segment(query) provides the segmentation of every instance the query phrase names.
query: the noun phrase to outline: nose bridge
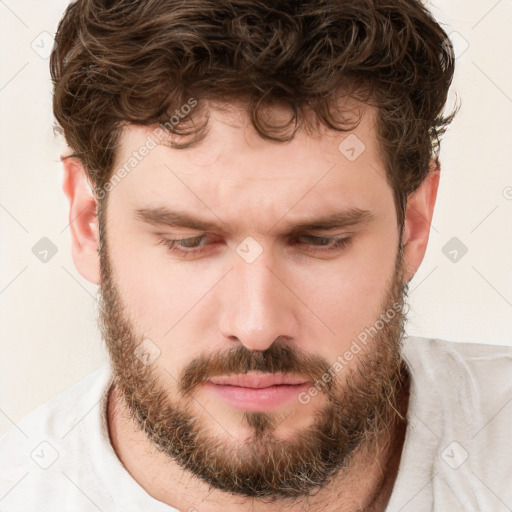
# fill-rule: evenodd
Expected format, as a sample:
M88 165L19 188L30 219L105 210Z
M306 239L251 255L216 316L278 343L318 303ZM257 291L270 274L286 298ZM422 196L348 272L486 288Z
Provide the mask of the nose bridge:
M221 315L220 326L223 335L232 339L236 338L248 348L252 350L264 350L269 347L278 336L295 337L297 327L292 294L280 280L286 281L283 276L279 276L279 270L271 250L267 248L254 261L250 262L236 254L234 258L234 266L228 277L229 281L225 289L226 295L223 300L224 310Z

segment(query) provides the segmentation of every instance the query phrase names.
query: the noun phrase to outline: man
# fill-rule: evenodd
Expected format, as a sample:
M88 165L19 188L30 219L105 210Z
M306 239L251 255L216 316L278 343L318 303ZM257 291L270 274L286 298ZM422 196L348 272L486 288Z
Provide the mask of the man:
M69 199L74 263L84 278L100 286L100 324L111 362L28 416L0 440L0 511L19 511L326 511L506 510L512 508L510 442L512 349L405 336L407 286L424 258L440 175L439 138L455 114L442 115L454 69L453 50L445 33L418 0L235 1L231 0L80 0L69 5L58 30L51 59L55 116L71 150L61 158L65 169L64 191Z

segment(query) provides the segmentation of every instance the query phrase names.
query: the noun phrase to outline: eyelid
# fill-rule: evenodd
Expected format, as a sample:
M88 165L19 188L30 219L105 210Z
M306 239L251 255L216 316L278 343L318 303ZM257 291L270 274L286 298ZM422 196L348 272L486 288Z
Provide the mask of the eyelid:
M345 238L353 235L353 233L349 232L334 234L322 234L305 232L303 233L296 234L286 237L291 240L295 240L300 238L319 239L328 239L333 240L341 238ZM206 238L211 237L211 239L216 239L216 235L211 234L206 232L202 232L199 234L189 235L173 235L162 233L158 233L159 237L167 239L169 241L183 242L184 241L202 238L204 237Z
M304 234L295 237L294 241L302 237L319 240L323 239L328 241L326 245L321 244L317 245L304 242L308 249L304 251L310 255L322 255L327 256L342 252L346 248L352 243L353 235L339 236L322 236L308 235ZM208 244L202 244L196 247L189 248L180 246L180 242L185 242L190 240L203 239L207 237L207 234L183 238L175 238L161 237L158 243L165 246L168 250L168 252L184 259L198 257L208 251ZM290 245L300 245L302 242L295 242Z
M293 238L307 237L310 238L320 238L318 239L327 238L331 238L331 239L354 235L350 232L336 233L330 233L324 234L314 233L304 232L306 233L302 233L294 235L293 234Z
M325 230L324 232L318 233L320 232L308 231L285 234L282 235L278 238L283 238L292 239L307 236L313 238L337 238L345 236L349 236L355 234L355 231L346 231L338 232ZM167 237L178 240L182 240L190 238L196 238L202 236L214 238L220 237L225 239L225 235L221 233L210 232L206 231L198 231L194 233L187 232L186 234L165 232L160 231L155 233L158 237Z

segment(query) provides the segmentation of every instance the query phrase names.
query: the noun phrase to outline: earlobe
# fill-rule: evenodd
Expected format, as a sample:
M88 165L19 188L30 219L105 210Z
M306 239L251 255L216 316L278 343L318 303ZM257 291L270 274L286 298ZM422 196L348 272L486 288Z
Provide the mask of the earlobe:
M439 183L440 175L440 164L438 160L432 160L429 173L423 182L414 193L409 196L406 210L404 230L402 240L404 247L404 263L406 270L406 280L410 281L418 269L424 257L429 239L430 230Z
M72 255L75 266L83 277L94 284L99 284L100 278L100 267L98 251L99 247L99 230L97 212L97 203L90 185L85 168L78 158L74 157L62 158L64 169L64 174L62 187L69 201L70 206L69 215L69 227L71 231L72 243Z

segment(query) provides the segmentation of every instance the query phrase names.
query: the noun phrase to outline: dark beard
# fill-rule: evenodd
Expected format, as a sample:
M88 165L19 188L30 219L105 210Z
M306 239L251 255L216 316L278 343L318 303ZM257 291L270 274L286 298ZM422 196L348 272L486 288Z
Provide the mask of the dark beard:
M240 344L233 349L197 357L184 368L175 383L181 403L172 402L168 387L162 384L162 373L166 371L155 364L145 365L135 356L135 350L145 337L135 335L115 285L104 237L100 252L102 278L100 288L101 302L99 323L110 357L115 386L134 422L156 448L183 468L212 487L231 494L270 501L308 496L317 488L325 485L343 470L347 469L357 448L370 450L384 431L389 430L399 415L397 397L407 378L406 368L399 354L404 334L404 305L408 285L403 280L403 264L401 247L398 252L394 274L381 311L397 313L369 340L365 349L355 356L359 361L354 369L344 368L335 379L323 384L322 377L332 366L324 358L295 349L293 345L274 343L263 352L250 351ZM228 435L220 437L209 433L208 425L189 409L195 402L194 393L202 383L213 376L252 371L296 373L313 382L322 382L323 388L320 394L326 397L325 405L316 412L312 425L296 430L290 439L279 439L273 432L286 418L277 412L243 412L243 418L254 434L244 443L231 443Z

